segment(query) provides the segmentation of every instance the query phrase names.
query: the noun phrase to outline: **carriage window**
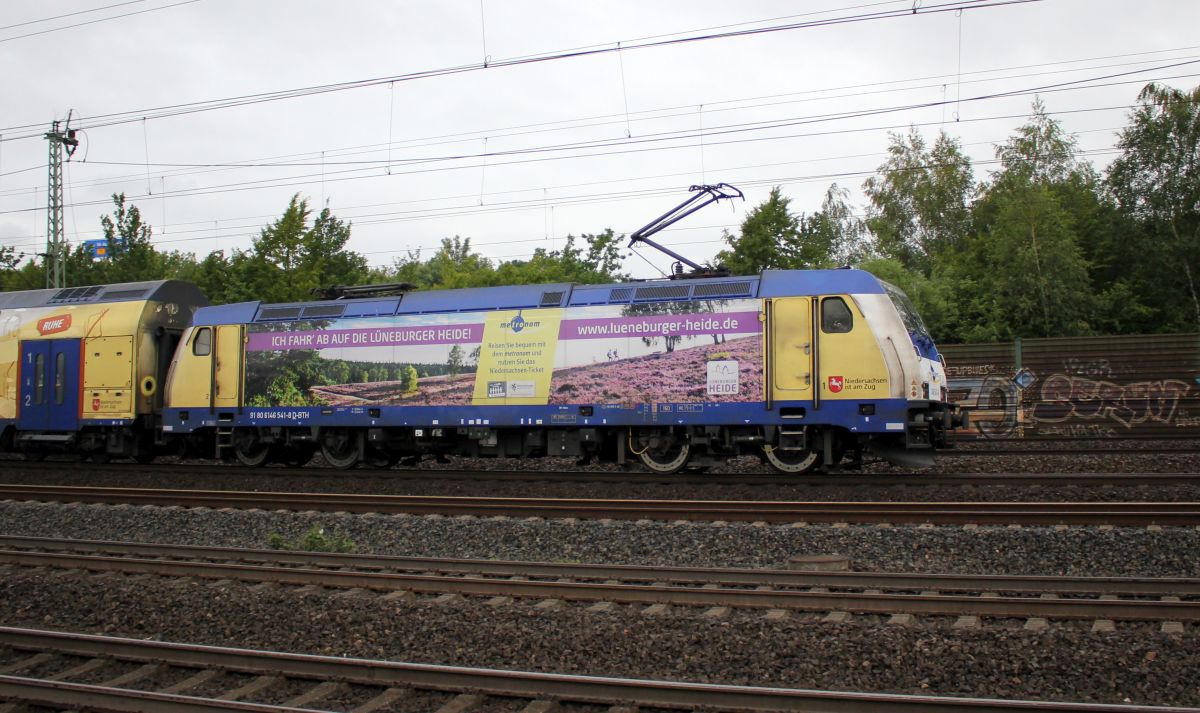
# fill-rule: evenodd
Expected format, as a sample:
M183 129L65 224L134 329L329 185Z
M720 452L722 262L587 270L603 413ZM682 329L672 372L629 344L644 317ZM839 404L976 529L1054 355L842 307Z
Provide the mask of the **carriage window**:
M210 327L203 327L198 330L193 337L192 348L193 354L197 356L208 356L211 352L211 339L212 333Z
M65 390L66 354L60 351L55 358L54 391L54 401L55 405L60 405L64 404Z
M821 313L822 331L826 333L846 333L851 331L853 324L852 315L845 301L840 297L830 297L821 301Z
M43 354L38 354L35 359L34 390L33 403L37 405L44 403L45 375L45 360Z

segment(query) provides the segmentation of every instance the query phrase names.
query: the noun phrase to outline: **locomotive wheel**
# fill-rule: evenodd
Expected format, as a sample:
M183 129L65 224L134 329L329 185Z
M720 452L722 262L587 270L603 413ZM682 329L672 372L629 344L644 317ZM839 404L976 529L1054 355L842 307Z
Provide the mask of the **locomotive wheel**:
M665 448L656 450L648 448L638 455L643 465L653 472L661 474L673 474L683 469L690 456L690 444L683 442L677 442Z
M690 456L690 444L682 441L675 441L662 448L656 449L648 447L638 455L643 465L653 472L661 474L673 474L683 469L687 463Z
M321 452L323 457L330 466L340 469L349 469L355 467L359 462L360 447L359 449L360 435L344 429L337 429L325 433L321 439Z
M153 463L156 458L156 453L152 452L142 452L134 456L135 462L145 465Z
M271 449L269 445L261 442L256 438L249 438L244 440L239 438L234 449L236 459L241 464L248 467L263 467L269 462Z
M796 451L784 451L778 448L764 447L765 458L770 465L779 472L787 474L803 474L813 471L821 461L821 455L819 451L811 449Z

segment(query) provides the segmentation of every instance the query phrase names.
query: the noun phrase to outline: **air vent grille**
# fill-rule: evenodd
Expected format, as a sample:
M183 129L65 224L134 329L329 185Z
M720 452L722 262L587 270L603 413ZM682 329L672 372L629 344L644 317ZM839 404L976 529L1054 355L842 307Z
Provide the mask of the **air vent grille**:
M258 321L271 320L282 320L295 319L299 317L301 313L301 308L297 307L278 307L274 308L264 308L260 310L258 317Z
M61 290L52 298L48 301L52 303L77 302L87 301L96 296L101 290L103 286L91 286L87 287L82 287L68 288Z
M146 290L115 290L115 291L106 291L103 296L105 300L126 300L140 298L146 294Z
M549 307L560 306L565 293L564 291L547 291L542 294L540 305L542 307Z
M747 281L740 282L731 282L709 283L701 284L694 287L693 296L697 298L720 297L728 297L751 296L752 283Z
M633 292L633 288L629 287L614 288L608 297L610 302L625 302L631 299Z
M317 306L310 306L303 309L303 317L306 319L340 317L345 311L345 305L321 305Z
M637 288L635 296L635 301L648 301L678 299L687 299L690 291L690 287L686 285L666 285L664 286L654 286Z

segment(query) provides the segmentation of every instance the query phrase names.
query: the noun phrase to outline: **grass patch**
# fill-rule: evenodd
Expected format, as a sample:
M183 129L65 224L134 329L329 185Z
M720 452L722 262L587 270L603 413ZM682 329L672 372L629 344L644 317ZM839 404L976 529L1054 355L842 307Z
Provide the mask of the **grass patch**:
M271 533L267 536L270 548L279 550L317 552L344 553L353 553L357 551L357 547L354 541L347 535L341 532L328 532L321 525L314 525L300 537L292 540L288 540L278 533Z

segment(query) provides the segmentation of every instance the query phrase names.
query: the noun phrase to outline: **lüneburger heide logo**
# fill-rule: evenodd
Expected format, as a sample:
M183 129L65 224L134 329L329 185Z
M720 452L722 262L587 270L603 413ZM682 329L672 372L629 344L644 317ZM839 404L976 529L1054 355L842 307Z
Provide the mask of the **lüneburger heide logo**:
M42 335L47 335L62 332L68 330L72 322L71 314L66 314L43 318L38 321L37 326L38 332Z

